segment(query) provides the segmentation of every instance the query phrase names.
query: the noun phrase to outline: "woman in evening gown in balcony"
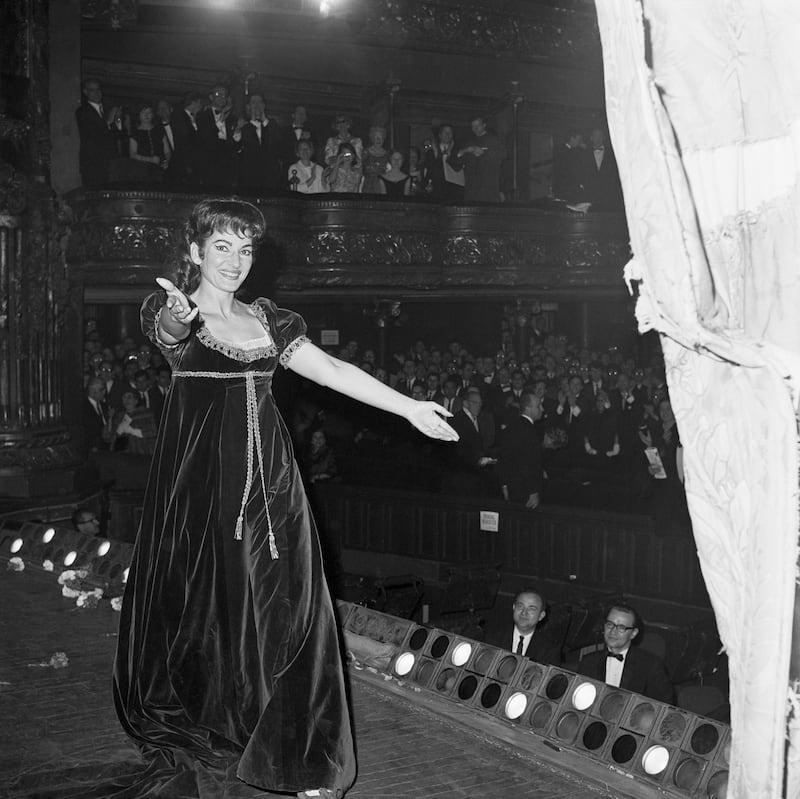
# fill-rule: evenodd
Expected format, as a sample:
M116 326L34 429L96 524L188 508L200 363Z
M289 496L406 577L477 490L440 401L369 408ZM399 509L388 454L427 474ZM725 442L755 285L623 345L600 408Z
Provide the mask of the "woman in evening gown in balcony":
M147 770L120 797L256 797L264 790L328 797L342 796L355 778L355 760L334 611L325 581L317 534L284 423L273 402L270 383L278 365L377 407L398 414L429 436L451 441L456 437L441 407L431 402L416 402L383 385L358 368L328 356L308 340L303 318L263 297L248 305L235 297L253 264L254 248L266 230L258 208L237 200L206 200L195 206L185 230L180 263L175 280L157 279L162 289L146 298L141 312L143 331L161 350L173 369L173 384L164 408L123 604L114 679L115 706L125 730L137 743L147 763Z

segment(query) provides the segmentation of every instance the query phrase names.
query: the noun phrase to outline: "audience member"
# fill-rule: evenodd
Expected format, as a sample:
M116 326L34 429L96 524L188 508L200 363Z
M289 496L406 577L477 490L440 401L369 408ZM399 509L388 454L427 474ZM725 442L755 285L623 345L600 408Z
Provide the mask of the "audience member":
M344 114L339 114L335 118L332 124L333 131L336 131L336 135L331 137L326 141L325 150L325 161L328 166L332 166L340 154L342 144L349 144L354 152L356 162L360 163L362 158L363 145L360 138L352 136L350 130L352 123L351 118Z
M203 183L211 189L222 188L230 188L235 184L237 175L236 160L236 144L234 137L238 123L236 116L232 112L232 102L226 87L222 85L215 85L209 95L210 105L198 112L196 118L198 140L202 154L201 166Z
M458 157L463 159L465 167L465 202L500 202L500 166L506 155L505 147L497 134L489 130L484 117L479 115L471 120L472 137L463 148L458 150Z
M402 152L398 150L393 150L389 158L389 170L378 176L379 182L381 186L379 193L384 195L393 200L402 200L403 196L408 196L410 192L410 176L402 170L404 159Z
M313 483L335 479L339 475L334 450L328 445L326 432L322 428L312 431L309 446L305 459L304 469L307 481Z
M590 139L591 145L591 157L589 161L589 175L586 186L587 190L587 198L591 203L593 210L613 211L622 209L623 205L622 193L615 156L612 149L606 140L605 132L601 128L596 128L591 131Z
M444 476L443 490L447 493L465 496L481 497L491 495L492 475L491 471L496 461L487 442L490 427L487 423L487 414L483 414L483 427L481 423L483 404L480 391L476 388L470 388L462 400L462 407L450 420L450 424L459 436L459 441L447 450L451 455L451 466Z
M674 703L674 689L661 659L633 644L639 635L641 625L638 614L632 607L625 605L610 607L602 630L606 649L584 655L577 667L578 673L668 704Z
M238 187L246 192L259 193L273 193L279 188L285 188L280 164L281 150L281 135L276 122L266 115L266 105L262 95L254 93L249 96L247 107L247 120L238 120L233 135L238 151Z
M161 129L163 143L167 162L171 161L172 155L175 149L174 136L172 129L172 122L173 108L171 103L163 97L157 101L155 111L156 119L156 123Z
M384 147L384 143L386 135L386 129L379 125L373 125L368 131L369 145L363 152L362 163L364 178L362 193L369 194L381 194L385 192L380 178L389 170L389 154Z
M503 497L507 501L523 503L526 508L533 509L539 507L542 488L542 461L541 444L535 424L542 416L541 399L532 393L524 393L521 398L519 415L508 426L502 438L497 470Z
M291 113L291 124L279 134L281 139L281 163L287 170L294 161L297 155L297 146L301 141L312 142L314 138L310 129L307 125L307 115L306 108L298 104Z
M573 129L568 132L566 140L553 147L553 167L552 190L554 198L570 203L583 202L587 200L587 191L586 184L591 174L591 156L586 149L582 134L578 131Z
M163 172L168 165L164 143L164 133L162 125L154 123L154 112L151 105L145 104L138 110L138 122L136 128L131 131L129 139L129 158L136 163L136 168L130 171L131 177L135 180L148 183L157 183L163 179Z
M360 163L354 145L344 141L340 146L337 154L331 164L325 171L325 177L331 192L340 193L356 193L360 192L363 179Z
M96 513L89 507L85 505L81 505L74 510L71 516L71 522L74 529L78 532L86 535L97 536L101 536L101 523Z
M106 389L104 380L99 377L91 377L86 388L86 397L83 408L83 425L86 449L91 452L106 449L110 438L110 427L111 421L109 408L105 401Z
M423 192L423 182L422 159L420 148L413 146L409 148L408 161L408 174L410 179L408 196L420 196Z
M429 191L431 198L439 202L450 204L463 203L465 182L464 163L455 150L453 131L451 125L442 125L438 131L437 142L431 144L424 154L423 163L424 180L426 191Z
M110 451L124 451L130 454L148 456L154 453L157 430L157 424L152 412L149 408L139 404L137 394L132 391L125 391L122 396L123 408L115 415L112 426L113 432L110 443Z
M184 96L180 109L172 113L171 122L173 154L169 164L169 180L179 186L196 186L200 184L202 173L202 151L196 119L202 107L203 98L198 92L189 92Z
M297 161L289 166L287 177L289 188L294 191L306 194L323 193L329 191L324 176L325 168L311 160L314 153L313 143L306 139L301 139L296 145Z
M102 87L97 79L86 79L83 83L82 91L83 95L81 103L75 113L79 136L79 164L83 186L94 187L105 185L109 179L109 162L118 155L116 148L116 133L111 129L119 116L120 108L116 106L109 109L104 109Z
M560 665L561 657L558 644L548 639L538 627L546 619L546 604L543 596L538 589L527 587L517 593L512 602L512 617L508 623L488 631L485 639L487 643L506 649L530 660L547 665Z

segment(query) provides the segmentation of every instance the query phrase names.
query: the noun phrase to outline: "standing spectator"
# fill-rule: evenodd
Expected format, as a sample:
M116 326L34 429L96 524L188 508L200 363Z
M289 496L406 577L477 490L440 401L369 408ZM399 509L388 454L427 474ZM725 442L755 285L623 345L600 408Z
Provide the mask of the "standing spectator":
M369 128L368 134L370 143L363 153L362 162L364 181L362 193L375 194L385 194L380 178L389 170L389 154L383 145L386 137L386 129L378 124Z
M339 155L342 144L348 144L352 147L356 160L360 163L362 158L363 144L360 138L352 136L350 130L352 123L351 118L345 114L341 114L336 116L333 122L332 127L337 134L327 139L325 150L325 163L331 167Z
M360 163L355 149L352 144L345 142L339 146L339 150L332 163L325 171L325 177L331 192L344 193L356 193L360 192L363 179Z
M173 107L168 100L161 98L156 102L156 124L161 128L166 160L170 161L175 148L172 126Z
M335 479L339 475L334 450L328 445L326 433L323 429L317 429L311 435L308 451L305 460L305 474L308 482L313 483Z
M151 398L150 407L157 422L160 419L171 385L172 376L170 367L165 364L157 368L156 375L156 382L151 388L149 392Z
M201 165L204 184L211 188L231 188L236 182L236 144L233 137L237 127L237 118L232 112L232 102L226 87L217 84L209 95L211 104L198 113L196 119L199 142L202 153Z
M297 152L297 146L300 141L312 142L313 138L311 130L307 126L307 115L306 108L301 105L297 105L291 115L291 125L280 134L281 144L281 160L284 167L288 169L289 165L294 162Z
M104 380L99 377L92 377L88 382L83 410L83 424L86 449L91 452L106 449L110 436L110 425L111 421L109 409L105 401L106 391Z
M496 203L500 201L500 166L506 154L504 145L496 133L489 131L484 116L475 116L471 121L472 139L458 151L459 158L463 158L465 166L465 202L491 202Z
M105 185L109 178L109 162L118 155L116 148L116 135L112 128L120 113L120 108L116 107L106 110L103 105L103 94L100 82L94 79L86 79L83 83L83 96L81 104L75 112L80 141L79 158L80 169L83 186L92 187Z
M261 94L250 94L247 106L248 121L240 120L234 133L234 139L237 143L239 154L239 189L259 194L275 192L279 187L284 188L280 165L280 132L276 122L267 116L265 100Z
M588 162L589 168L589 174L586 182L587 192L587 199L591 202L593 210L620 210L623 206L623 201L616 160L612 149L606 140L605 132L601 128L596 128L591 131L590 139L591 145L591 157Z
M296 153L299 159L288 168L287 180L290 189L305 194L323 193L328 191L328 186L323 177L325 169L319 164L315 163L311 160L314 152L314 147L310 140L302 139L296 143Z
M170 161L169 170L169 178L175 185L197 186L201 180L201 149L196 119L202 107L202 96L197 92L189 92L184 96L181 108L172 114L171 120L173 155Z
M154 451L157 432L157 423L151 410L143 405L139 404L137 395L132 391L126 391L122 396L123 408L115 414L112 426L113 432L110 443L110 450L115 451L124 451L136 455L152 455Z
M164 133L162 125L154 123L154 114L152 106L146 104L139 109L137 127L130 132L129 143L129 158L136 163L136 169L131 170L131 175L135 180L147 183L156 183L161 181L168 164L164 142Z
M390 170L378 176L381 187L379 193L384 195L393 200L401 200L410 193L410 176L402 170L404 158L403 154L398 150L393 150L389 159Z
M426 192L430 191L431 198L439 202L450 204L455 204L463 202L465 185L464 164L455 151L453 128L449 125L444 125L438 130L438 143L431 143L429 148L425 152L423 161L424 181Z
M452 459L450 467L445 474L443 484L443 492L457 495L479 497L488 496L491 479L491 470L496 461L486 443L485 431L481 425L481 420L483 404L480 391L476 388L469 389L462 401L462 408L450 420L452 428L458 433L459 439L451 450Z
M590 174L591 158L586 149L582 134L576 130L570 130L565 141L554 147L553 152L553 167L552 190L554 198L573 203L586 201L586 183Z
M542 417L541 401L536 395L529 393L522 394L519 416L511 421L503 437L498 463L498 476L500 480L503 498L508 501L524 503L527 508L534 509L539 506L542 487L542 460L541 443L534 424Z
M423 182L422 159L420 148L413 146L409 148L408 163L408 173L410 178L409 193L410 196L417 196L423 194Z

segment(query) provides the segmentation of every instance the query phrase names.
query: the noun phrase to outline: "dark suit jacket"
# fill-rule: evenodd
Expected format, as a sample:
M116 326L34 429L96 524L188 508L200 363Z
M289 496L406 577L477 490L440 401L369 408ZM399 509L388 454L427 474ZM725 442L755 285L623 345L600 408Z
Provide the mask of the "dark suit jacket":
M104 428L103 422L91 403L88 398L84 397L82 408L82 421L84 432L84 439L87 450L104 450L108 449L108 442L103 438ZM110 411L104 401L101 405L105 414L106 421L110 419Z
M674 689L662 661L654 655L633 645L626 656L620 687L627 690L670 704L674 702ZM585 655L577 665L577 673L605 682L606 655L605 649Z
M561 657L558 645L547 637L541 630L536 630L524 656L529 660L548 665L560 665ZM513 651L511 647L515 625L511 624L507 626L494 628L488 631L485 637L485 642L506 650Z
M223 140L219 138L213 110L210 106L197 113L196 120L198 131L198 141L201 151L201 172L204 183L212 188L233 186L236 181L236 157L237 145L233 137L237 122L237 118L233 113L229 113L225 120L225 126L227 139Z
M509 499L516 502L525 502L531 494L542 492L542 462L541 443L534 425L527 417L519 416L510 420L503 436L498 465L498 474L501 484L508 487Z
M116 136L112 131L104 118L87 102L83 102L76 110L75 114L79 135L79 162L83 185L88 186L97 186L104 185L108 180L109 161L117 155L115 146Z
M168 177L175 182L181 184L196 185L201 182L201 151L198 132L192 124L188 115L184 109L180 109L173 112L170 119L173 137L174 147L173 155L170 161L168 172Z
M616 161L613 151L607 143L604 147L603 157L599 170L596 165L596 161L593 151L589 149L589 173L587 181L588 198L592 203L596 210L617 210L623 207L622 193Z
M586 182L590 173L591 163L587 160L591 157L584 148L576 147L570 147L565 142L553 150L553 197L569 202L577 202L586 200Z
M441 151L438 146L434 149L426 152L422 165L424 183L431 186L431 199L445 203L455 203L463 201L464 187L447 181ZM449 167L457 172L463 172L463 161L456 156L457 149L454 145L448 158Z
M257 192L268 191L285 188L285 176L281 167L280 155L281 143L281 133L275 121L271 119L262 128L260 141L255 125L248 122L241 130L241 140L238 147L239 159L239 187Z

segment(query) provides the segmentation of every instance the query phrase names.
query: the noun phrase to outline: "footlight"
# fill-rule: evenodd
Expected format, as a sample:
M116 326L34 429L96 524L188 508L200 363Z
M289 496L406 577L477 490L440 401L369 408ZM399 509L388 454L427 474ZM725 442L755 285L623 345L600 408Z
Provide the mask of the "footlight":
M668 749L660 745L652 745L644 753L641 759L641 766L645 773L651 776L655 776L661 774L666 768L669 763L670 757L670 753Z
M110 552L111 545L110 541L105 540L99 545L97 549L97 556L102 557L108 554L109 550Z
M394 665L394 672L400 676L405 676L409 674L413 667L416 660L415 655L410 652L405 652L400 655L397 658Z
M571 704L576 710L583 711L589 709L593 704L597 696L597 688L592 682L583 682L578 685L573 692L571 698Z
M18 552L22 549L24 543L22 538L17 538L12 541L10 547L10 551L13 555Z
M511 720L518 720L524 713L528 704L528 698L523 692L514 692L509 696L504 705L503 710L505 717Z
M70 566L76 561L77 557L77 552L74 550L70 550L64 557L63 562L65 566Z
M45 531L42 536L42 542L46 544L50 543L54 538L56 533L55 529L51 527L46 530Z
M450 659L453 665L460 667L465 665L468 661L473 651L473 647L470 643L462 642L455 646L451 654Z

